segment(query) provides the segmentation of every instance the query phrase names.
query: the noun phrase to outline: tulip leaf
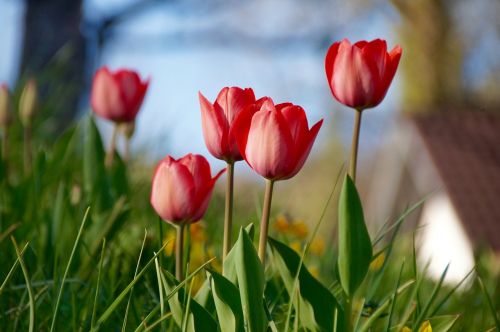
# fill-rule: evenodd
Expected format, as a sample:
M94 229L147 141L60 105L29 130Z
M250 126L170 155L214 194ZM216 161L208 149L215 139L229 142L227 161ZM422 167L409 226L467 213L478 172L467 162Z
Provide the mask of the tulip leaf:
M240 229L239 237L234 246L235 255L234 260L244 319L245 331L250 332L261 332L267 330L268 322L264 308L263 300L265 281L263 267L248 233L244 230Z
M235 246L230 250L223 263L223 276L229 280L235 285L237 285L237 278L235 261L236 253ZM253 241L255 230L253 223L248 224L244 230L248 235L252 242Z
M168 299L169 306L173 316L174 320L179 327L182 327L183 319L185 319L184 315L189 315L187 318L187 327L186 331L192 332L199 331L216 332L218 331L216 322L209 312L194 299L189 299L189 312L186 312L187 302L185 304L183 300L187 297L183 288L179 288L176 294ZM173 275L168 272L163 270L160 275L166 294L170 294L179 283L178 282Z
M243 318L243 314L241 305L241 301L238 288L230 281L220 274L212 270L207 270L211 277L211 287L219 323L221 331L231 331L244 332Z
M339 201L339 247L338 266L341 284L346 294L351 297L363 281L368 271L372 255L372 249L371 242L364 218L363 211L360 199L354 183L348 175L346 175Z
M337 326L337 331L343 331L343 321L334 322L335 312L337 309L339 319L344 318L343 310L334 295L316 279L315 279L303 264L298 277L298 284L294 285L297 272L301 263L301 258L295 251L284 244L274 239L269 238L269 242L272 254L272 263L280 275L284 283L287 292L291 296L294 287L298 287L298 292L294 292L299 295L299 301L298 305L299 311L300 323L304 329L312 331L333 331L335 326Z
M457 320L459 316L457 315L447 315L443 316L436 316L432 318L429 319L430 325L432 327L431 331L434 332L446 332L450 330L453 326Z

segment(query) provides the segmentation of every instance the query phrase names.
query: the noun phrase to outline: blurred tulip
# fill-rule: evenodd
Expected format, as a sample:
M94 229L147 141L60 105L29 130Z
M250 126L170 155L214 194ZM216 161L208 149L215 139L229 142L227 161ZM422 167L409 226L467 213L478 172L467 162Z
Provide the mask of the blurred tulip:
M242 160L242 157L238 149L234 135L229 131L232 127L234 120L243 109L255 103L255 95L251 88L242 89L237 87L225 87L220 92L217 97L216 101L212 104L199 92L200 105L201 109L203 133L206 145L210 153L216 158L230 162Z
M304 164L309 154L313 144L322 124L322 119L309 129L305 113L302 107L288 103L274 105L271 98L263 98L256 104L243 110L236 119L232 129L242 156L254 171L269 180L281 180L290 178L297 174Z
M212 178L209 162L202 156L198 155L189 154L177 160L169 156L160 161L156 168L153 179L151 196L150 201L155 210L163 220L176 224L183 224L195 222L201 219L207 208L213 189L215 182L224 170L220 171L216 176Z
M6 84L1 84L0 87L0 128L2 132L2 159L5 163L7 162L9 145L9 127L12 121L11 106L10 99L10 95L8 87Z
M387 52L387 45L385 40L376 39L370 42L364 41L359 41L352 45L346 38L343 41L334 43L328 50L325 61L325 69L329 85L334 96L339 102L347 106L360 110L377 106L384 98L396 72L402 52L401 46L396 46L389 52Z
M37 84L35 79L29 79L24 87L20 97L19 106L19 113L21 121L24 127L30 127L35 111L38 97Z
M111 72L107 67L102 67L96 73L93 80L91 95L91 105L94 112L101 117L119 123L126 122L130 122L134 120L140 108L149 85L149 80L142 82L137 72L125 69L121 69L115 72Z
M3 127L8 126L12 121L10 95L8 87L6 84L1 84L0 87L0 126Z

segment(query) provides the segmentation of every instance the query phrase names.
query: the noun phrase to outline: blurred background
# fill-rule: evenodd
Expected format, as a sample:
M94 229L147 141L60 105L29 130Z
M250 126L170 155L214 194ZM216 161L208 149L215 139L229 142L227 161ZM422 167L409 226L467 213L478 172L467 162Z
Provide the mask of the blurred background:
M319 217L348 153L354 112L341 106L331 96L324 73L324 56L330 44L343 38L352 40L382 38L387 40L390 48L399 43L404 50L400 67L384 103L364 113L360 147L360 187L368 220L376 231L385 220L397 217L405 208L431 193L435 193L413 216L414 224L432 225L421 232L423 262L433 253L446 252L435 271L441 272L446 263L458 257L459 263L452 264L459 275L472 267L474 249L485 247L500 252L500 136L500 2L493 0L382 0L328 1L274 0L252 1L222 0L201 1L189 0L0 0L0 82L6 82L17 96L27 78L35 77L41 89L41 114L37 129L49 142L89 111L89 90L93 72L103 64L112 68L131 67L152 80L138 119L132 147L139 162L150 165L166 154L180 156L192 151L210 156L203 143L197 94L199 90L212 101L223 86L252 87L257 96L270 96L277 102L289 101L304 107L312 124L324 117L325 123L309 160L298 177L277 186L275 214L285 216L289 223L303 222L310 227ZM236 191L240 204L259 211L262 183L240 162L237 172L245 175ZM329 229L334 228L335 204L330 204L323 226ZM111 131L110 123L100 122L101 133L108 139ZM213 167L222 168L225 164L212 158Z

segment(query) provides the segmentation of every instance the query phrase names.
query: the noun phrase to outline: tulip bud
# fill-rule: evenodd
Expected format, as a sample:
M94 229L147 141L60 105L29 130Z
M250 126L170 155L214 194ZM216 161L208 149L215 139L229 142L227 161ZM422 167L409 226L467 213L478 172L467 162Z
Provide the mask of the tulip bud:
M265 178L273 181L287 179L292 177L299 172L306 160L322 124L322 119L309 129L306 115L302 107L288 103L275 105L270 98L262 98L253 106L242 111L235 121L232 130L242 156L252 169Z
M134 120L139 111L148 88L149 80L142 81L137 72L131 70L121 69L115 72L111 72L107 67L102 67L96 73L93 80L91 95L91 105L94 113L103 118L119 123L135 121Z
M0 86L0 126L3 127L7 127L12 121L11 107L10 100L10 95L7 84L3 84L1 85Z
M230 162L242 160L241 154L237 146L235 138L230 133L234 120L242 110L256 102L254 93L251 88L242 89L237 87L225 87L220 92L216 100L213 104L206 99L200 92L199 97L201 109L203 133L206 145L210 153L216 158Z
M169 156L160 161L156 168L152 183L152 189L150 201L154 209L163 220L176 224L183 224L196 222L202 218L208 206L215 182L224 171L220 171L216 176L212 178L209 162L202 156L198 155L189 154L177 160Z
M325 60L325 69L328 82L333 96L341 103L349 107L359 110L375 107L383 100L394 77L401 57L402 51L401 46L396 46L389 53L387 50L387 44L385 40L377 39L369 42L365 41L361 41L351 44L346 38L343 41L332 44L327 53Z
M20 99L19 106L19 110L20 118L22 123L24 127L30 126L35 112L38 97L37 86L35 79L29 79L26 84L22 92Z

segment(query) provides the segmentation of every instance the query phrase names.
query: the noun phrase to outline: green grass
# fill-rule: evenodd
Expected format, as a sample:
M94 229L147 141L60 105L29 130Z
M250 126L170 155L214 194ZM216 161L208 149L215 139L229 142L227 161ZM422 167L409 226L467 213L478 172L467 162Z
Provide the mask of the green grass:
M180 284L172 283L173 258L168 248L171 243L162 240L158 228L158 219L149 204L150 179L152 167L137 160L131 165L125 165L117 155L112 169L105 169L102 140L92 119L87 117L54 141L49 141L35 131L32 169L26 174L23 169L21 129L17 126L12 129L11 155L7 161L0 164L0 331L190 331L190 324L197 324L205 319L217 321L218 311L206 282L205 267L215 272L221 264L209 259L220 252L223 197L216 192L205 220L203 258L200 263L195 260L197 254L192 239L190 275ZM414 263L412 234L401 233L406 215L421 204L417 203L386 226L373 238L374 252L384 253L386 259L379 269L371 269L356 293L353 314L358 331L395 331L406 325L415 329L429 319L435 331L482 331L499 329L500 283L494 261L489 253L478 253L476 269L461 288L430 279ZM336 241L328 241L325 254L315 258L308 252L317 228L303 244L301 255L274 243L272 262L265 271L264 310L266 319L272 319L269 331L303 331L315 321L306 312L321 312L321 305L315 303L312 297L332 296L340 305L331 315L337 331L345 299L338 279ZM247 242L238 247L239 252L233 261L242 281L248 282L245 292L252 292L251 272L237 264L247 264L253 253ZM238 210L239 225L258 220L256 212ZM328 204L339 197L332 180L332 198L322 197L325 211L317 211L323 218ZM313 261L319 268L319 276L315 277L307 269ZM245 308L249 315L262 318L255 308ZM286 242L286 235L275 233L276 239ZM179 318L172 309L175 305L182 310ZM220 279L221 289L232 288ZM163 229L166 238L171 226L164 225ZM319 294L304 294L309 289L318 290ZM223 296L218 308L224 308Z

